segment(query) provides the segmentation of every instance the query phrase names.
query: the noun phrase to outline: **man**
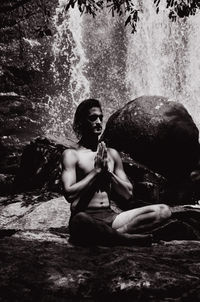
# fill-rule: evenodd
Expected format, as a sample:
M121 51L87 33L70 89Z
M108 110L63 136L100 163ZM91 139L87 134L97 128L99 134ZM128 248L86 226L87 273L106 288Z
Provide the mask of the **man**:
M69 149L64 151L62 163L63 168L62 175L62 179L65 197L67 201L71 203L71 216L69 224L71 241L78 244L103 244L107 245L122 244L126 245L135 244L150 244L151 239L151 235L141 235L168 218L171 214L168 206L160 204L143 207L127 211L117 214L110 208L110 194L113 190L125 200L129 200L132 196L133 186L125 174L120 156L116 150L106 147L104 142L99 142L99 138L101 134L103 117L101 106L98 100L92 99L87 99L78 106L74 119L73 128L79 140L77 149Z

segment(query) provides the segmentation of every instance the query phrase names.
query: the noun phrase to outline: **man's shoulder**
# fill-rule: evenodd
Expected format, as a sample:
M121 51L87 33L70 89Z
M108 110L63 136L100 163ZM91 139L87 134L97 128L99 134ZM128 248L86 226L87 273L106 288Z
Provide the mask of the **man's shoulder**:
M107 148L108 152L112 157L115 157L118 156L116 157L120 156L118 151L116 149L112 148Z
M68 160L72 161L76 161L78 158L78 150L74 148L68 148L70 149L66 149L63 153L62 155L63 161L70 161Z
M118 164L122 161L121 157L119 153L116 149L112 148L108 148L108 153L112 159L116 164Z

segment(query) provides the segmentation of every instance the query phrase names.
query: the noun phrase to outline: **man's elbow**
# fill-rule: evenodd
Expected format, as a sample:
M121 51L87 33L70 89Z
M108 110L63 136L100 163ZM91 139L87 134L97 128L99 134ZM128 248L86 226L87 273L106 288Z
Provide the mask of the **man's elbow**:
M133 194L133 189L132 185L128 186L127 186L123 193L123 198L124 196L125 200L130 200L132 198Z
M126 194L125 199L126 197L126 200L132 199L130 198L133 196L133 192L131 188L128 188Z
M74 199L70 194L67 194L66 192L63 194L67 202L71 203L75 200Z
M126 197L127 200L131 199L133 195L133 185L130 183L127 188Z
M72 203L75 199L76 196L75 195L72 190L68 189L70 188L65 188L65 186L63 191L65 192L63 194L66 200L70 203Z

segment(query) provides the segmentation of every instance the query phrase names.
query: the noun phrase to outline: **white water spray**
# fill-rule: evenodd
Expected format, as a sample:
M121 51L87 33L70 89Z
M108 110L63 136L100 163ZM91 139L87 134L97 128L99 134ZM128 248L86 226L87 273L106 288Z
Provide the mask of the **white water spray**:
M140 4L143 12L140 15L140 20L138 23L137 32L133 35L127 32L128 41L127 54L127 63L126 84L131 100L141 95L162 95L168 97L181 103L186 106L200 130L200 123L199 119L200 113L200 46L200 14L172 22L168 17L168 12L165 7L166 1L161 2L160 12L157 15L152 1L148 1L142 0Z
M52 126L48 128L50 132L63 134L71 124L73 114L78 103L85 98L90 97L98 98L102 101L107 117L114 111L129 101L141 95L161 95L182 103L187 108L200 130L200 103L199 99L200 91L200 14L184 19L179 19L175 22L169 20L165 1L161 1L160 11L157 15L153 2L149 0L139 0L138 4L141 9L140 18L137 25L137 32L132 35L130 27L125 28L123 16L112 18L108 12L102 12L94 18L89 15L81 16L77 8L72 9L66 18L63 11L66 1L60 1L54 19L54 25L56 32L52 47L54 58L51 68L54 75L54 81L55 91L49 95L49 103Z
M50 119L45 131L48 134L64 135L71 132L71 127L73 115L76 107L82 100L88 97L90 89L90 86L84 74L84 67L87 61L82 44L82 19L78 10L79 9L74 9L67 13L65 11L66 1L60 0L53 19L53 26L55 29L54 39L52 45L53 61L51 65L51 71L53 75L53 91L47 96L48 100L47 105Z

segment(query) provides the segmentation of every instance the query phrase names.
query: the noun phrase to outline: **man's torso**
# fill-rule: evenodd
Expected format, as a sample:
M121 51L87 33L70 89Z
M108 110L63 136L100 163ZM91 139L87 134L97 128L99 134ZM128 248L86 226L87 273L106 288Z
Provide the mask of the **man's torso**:
M80 147L76 152L77 156L76 173L77 182L81 180L82 179L94 169L94 161L96 154L96 152L91 151L91 150ZM109 205L109 194L108 190L102 188L104 187L101 183L99 187L99 188L94 194L90 201L89 200L88 208L101 208L108 207ZM109 170L113 172L114 170L114 161L110 153L109 149L108 148L108 166ZM76 203L75 204L79 201L78 200L74 202Z

